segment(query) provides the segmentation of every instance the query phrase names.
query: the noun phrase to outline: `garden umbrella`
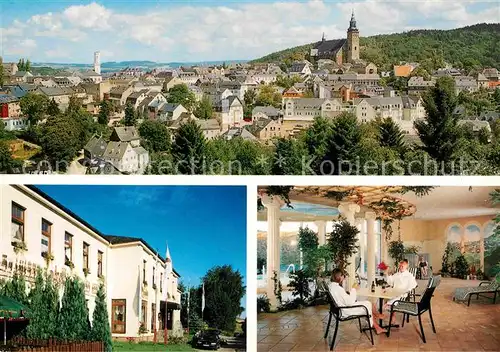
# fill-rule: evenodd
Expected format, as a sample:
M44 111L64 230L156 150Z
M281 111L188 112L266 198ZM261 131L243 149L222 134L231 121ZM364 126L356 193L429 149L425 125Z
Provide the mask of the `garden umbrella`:
M20 303L12 299L5 296L0 296L0 320L3 320L3 335L4 345L6 345L7 337L7 320L26 320L24 316L26 311L26 307Z

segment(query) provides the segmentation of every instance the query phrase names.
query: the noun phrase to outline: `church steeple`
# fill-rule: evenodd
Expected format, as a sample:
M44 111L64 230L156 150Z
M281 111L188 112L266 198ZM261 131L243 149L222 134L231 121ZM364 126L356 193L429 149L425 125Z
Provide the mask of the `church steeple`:
M350 21L350 25L348 29L348 31L358 31L356 24L356 18L355 20L354 10L352 10L351 18Z

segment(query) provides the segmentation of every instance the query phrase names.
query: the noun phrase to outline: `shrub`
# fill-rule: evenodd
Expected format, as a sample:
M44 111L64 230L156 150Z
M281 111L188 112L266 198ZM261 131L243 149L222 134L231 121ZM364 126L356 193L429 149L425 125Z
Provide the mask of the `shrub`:
M463 279L466 277L469 271L469 267L467 262L464 256L460 255L456 260L454 264L455 270L454 269L455 277Z
M262 312L267 313L271 310L269 298L266 296L259 296L257 299L257 312L260 313Z

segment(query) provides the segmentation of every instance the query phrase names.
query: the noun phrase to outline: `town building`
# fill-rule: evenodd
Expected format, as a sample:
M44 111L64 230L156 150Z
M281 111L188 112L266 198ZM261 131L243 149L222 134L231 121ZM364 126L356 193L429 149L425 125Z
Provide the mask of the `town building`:
M4 124L6 130L10 131L21 130L28 126L27 119L22 116L21 111L20 104L20 100L16 97L12 95L6 94L0 94L0 123Z
M179 273L174 269L168 277L164 277L166 260L143 239L104 234L73 212L34 186L16 185L0 185L0 279L9 279L17 269L25 275L28 286L33 286L37 268L47 268L54 276L55 283L62 284L69 275L77 275L83 282L91 318L94 309L97 290L101 282L104 283L107 295L107 306L113 338L120 339L135 338L139 336L139 327L142 322L147 332L141 336L152 340L156 331L163 330L166 315L170 336L182 336L182 328L180 320L180 292L178 286ZM165 286L167 290L167 300L163 300ZM48 261L49 253L53 259Z

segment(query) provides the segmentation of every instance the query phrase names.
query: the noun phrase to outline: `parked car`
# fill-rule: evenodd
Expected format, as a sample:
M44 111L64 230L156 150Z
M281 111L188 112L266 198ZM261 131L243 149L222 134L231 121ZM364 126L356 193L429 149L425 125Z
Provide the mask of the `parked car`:
M208 329L201 331L197 332L194 337L194 347L198 348L218 350L221 346L220 331L215 329Z

